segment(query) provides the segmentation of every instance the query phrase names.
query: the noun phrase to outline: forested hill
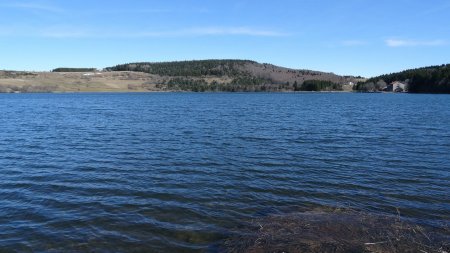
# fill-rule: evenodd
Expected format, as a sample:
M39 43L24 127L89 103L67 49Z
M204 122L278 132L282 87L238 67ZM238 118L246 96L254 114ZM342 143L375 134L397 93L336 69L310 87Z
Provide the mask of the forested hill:
M57 69L53 69L52 72L94 72L98 70L95 68L55 68Z
M388 74L375 77L368 79L367 81L358 83L355 87L356 90L363 91L376 91L382 89L382 85L398 81L402 82L408 85L408 92L415 93L450 93L450 64L434 66L406 70L401 72Z
M143 62L124 64L113 67L106 68L107 71L133 71L142 72L164 76L188 76L192 77L211 76L236 76L240 75L245 64L256 64L256 62L244 60L198 60L196 61L187 61L165 62L157 62L153 63L147 62Z
M162 62L158 63L144 62L124 64L104 69L107 71L131 71L148 73L157 76L157 87L164 90L212 91L277 91L310 90L342 90L343 86L356 81L356 78L349 76L341 76L330 73L307 70L298 70L280 67L270 64L263 64L247 60L198 60L190 61Z

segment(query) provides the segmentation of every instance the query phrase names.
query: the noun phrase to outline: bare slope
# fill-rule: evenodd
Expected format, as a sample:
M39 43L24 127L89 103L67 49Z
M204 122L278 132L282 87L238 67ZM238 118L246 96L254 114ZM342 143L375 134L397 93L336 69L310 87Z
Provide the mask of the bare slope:
M78 72L28 72L6 71L0 71L0 92L89 92L98 92L103 91L107 92L124 91L148 91L157 90L152 82L157 82L158 78L153 75L137 72L96 72L92 73Z

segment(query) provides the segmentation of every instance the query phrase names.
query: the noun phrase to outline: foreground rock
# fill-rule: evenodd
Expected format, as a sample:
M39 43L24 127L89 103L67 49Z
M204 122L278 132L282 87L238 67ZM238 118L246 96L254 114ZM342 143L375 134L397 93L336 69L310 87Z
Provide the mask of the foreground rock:
M336 253L343 252L372 252L376 253L387 252L437 252L441 253L450 252L450 234L448 228L430 230L416 224L403 221L400 217L380 216L351 211L338 211L336 212L311 212L272 216L256 220L247 225L245 229L235 231L237 235L226 240L223 247L225 252L246 252L250 253L271 252L294 252L305 253L332 252Z

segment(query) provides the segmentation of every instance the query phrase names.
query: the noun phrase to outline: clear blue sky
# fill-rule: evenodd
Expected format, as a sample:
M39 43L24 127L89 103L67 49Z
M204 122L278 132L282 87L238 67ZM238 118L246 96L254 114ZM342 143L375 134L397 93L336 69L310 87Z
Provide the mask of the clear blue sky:
M160 61L228 58L249 59L294 68L311 69L345 74L370 76L402 70L407 68L450 63L450 0L250 0L132 0L128 1L44 0L0 0L0 69L31 70L50 70L57 67L94 67L101 68L123 63L139 61Z

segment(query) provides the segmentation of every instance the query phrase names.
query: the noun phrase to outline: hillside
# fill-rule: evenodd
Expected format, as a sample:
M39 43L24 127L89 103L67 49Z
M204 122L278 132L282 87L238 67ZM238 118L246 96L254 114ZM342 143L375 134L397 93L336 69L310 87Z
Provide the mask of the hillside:
M283 91L306 90L341 90L351 82L355 82L357 78L340 76L330 73L308 70L298 70L281 67L265 63L263 64L252 61L244 60L202 60L198 61L187 61L155 63L145 62L124 64L104 69L107 71L131 71L149 73L160 77L161 82L157 83L156 87L163 90L215 91ZM306 80L315 81L308 85L302 86Z
M397 81L407 84L408 88L408 92L413 93L450 93L450 63L445 65L440 65L407 70L400 72L383 75L371 78L364 82L360 82L353 88L358 91L381 91L384 85Z
M150 82L158 79L149 74L137 72L103 72L101 71L92 73L88 72L34 72L12 71L0 71L0 92L7 93L19 92L23 93L32 92L114 92L137 91L158 91Z
M164 62L160 63L136 63L124 64L106 68L102 72L92 68L58 68L48 72L0 71L0 92L67 92L86 91L90 92L101 91L174 91L299 91L304 90L309 91L332 90L351 90L350 82L355 83L360 80L350 76L341 76L330 73L308 70L298 70L280 67L270 64L263 64L252 61L242 60L202 60L198 61Z

